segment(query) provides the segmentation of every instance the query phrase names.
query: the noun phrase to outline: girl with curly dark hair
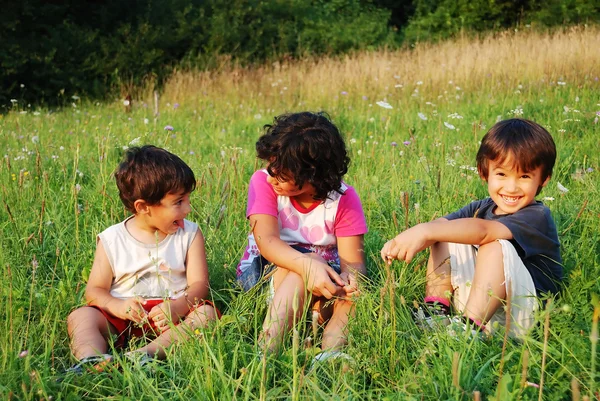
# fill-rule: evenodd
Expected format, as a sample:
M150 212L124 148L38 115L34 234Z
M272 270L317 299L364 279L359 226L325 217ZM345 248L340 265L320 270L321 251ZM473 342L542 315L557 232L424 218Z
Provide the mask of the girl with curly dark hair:
M266 168L255 172L250 180L247 213L252 228L246 250L237 270L238 281L246 291L258 283L268 281L271 291L270 307L264 323L261 340L268 351L275 351L293 322L294 304L299 305L295 310L299 317L303 312L305 296L309 297L314 313L318 314L320 323L327 323L324 329L321 348L327 353L322 356L341 356L339 350L346 342L346 326L353 309L353 296L358 295L357 278L365 273L363 238L367 228L360 200L354 189L341 180L348 169L349 159L343 137L325 113L302 112L277 116L273 124L265 126L265 132L256 143L257 157L266 162Z

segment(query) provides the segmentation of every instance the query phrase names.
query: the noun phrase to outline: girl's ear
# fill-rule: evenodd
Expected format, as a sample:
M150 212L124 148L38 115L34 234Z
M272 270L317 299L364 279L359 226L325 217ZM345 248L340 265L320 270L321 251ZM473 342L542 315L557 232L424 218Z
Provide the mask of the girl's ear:
M134 202L134 207L136 211L136 214L146 214L150 211L149 210L147 202L141 199L139 199Z

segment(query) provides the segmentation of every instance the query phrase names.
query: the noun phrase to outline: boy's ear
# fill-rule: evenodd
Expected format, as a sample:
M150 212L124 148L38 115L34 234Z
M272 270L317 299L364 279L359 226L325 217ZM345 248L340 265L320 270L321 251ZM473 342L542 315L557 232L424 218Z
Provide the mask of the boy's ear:
M150 211L149 210L147 202L142 199L137 199L134 203L134 207L136 211L136 214L146 214Z
M542 182L541 187L545 187L547 185L551 178L550 174L549 176L547 176L543 183Z
M487 177L485 176L484 175L481 169L481 168L478 167L478 173L480 177L482 180L487 182Z

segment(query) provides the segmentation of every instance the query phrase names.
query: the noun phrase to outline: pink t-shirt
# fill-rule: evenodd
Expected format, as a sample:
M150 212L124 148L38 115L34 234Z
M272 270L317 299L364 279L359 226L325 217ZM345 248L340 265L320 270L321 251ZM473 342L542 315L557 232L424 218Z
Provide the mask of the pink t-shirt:
M359 197L353 188L342 182L342 195L335 191L331 192L326 200L320 203L316 202L308 208L303 207L292 199L286 196L278 196L267 181L268 174L266 170L259 170L254 173L250 181L248 193L247 217L256 214L265 214L277 217L281 239L291 245L298 245L320 255L328 262L339 265L339 258L337 250L337 237L345 237L365 234L367 230L366 222ZM251 232L248 237L248 244L237 270L238 277L250 266L255 258L261 256L252 233Z

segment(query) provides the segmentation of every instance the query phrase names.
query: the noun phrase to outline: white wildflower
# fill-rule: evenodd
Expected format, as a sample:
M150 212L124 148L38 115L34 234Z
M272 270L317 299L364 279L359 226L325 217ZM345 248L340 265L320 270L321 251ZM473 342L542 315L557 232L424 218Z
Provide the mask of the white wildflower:
M387 109L392 109L393 107L388 103L384 101L379 101L375 103L381 107Z
M418 116L421 120L426 121L428 118L423 113L419 112L418 115Z
M560 192L564 194L570 191L559 182L557 182L557 187Z
M453 130L455 129L455 126L447 122L444 122L444 124L448 129Z

